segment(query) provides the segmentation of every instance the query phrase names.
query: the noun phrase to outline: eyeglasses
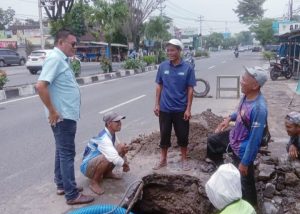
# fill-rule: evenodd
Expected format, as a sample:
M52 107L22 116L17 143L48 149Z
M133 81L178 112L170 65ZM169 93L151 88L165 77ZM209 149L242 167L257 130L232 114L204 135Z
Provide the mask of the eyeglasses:
M74 48L76 45L77 47L77 42L71 42L71 43L67 41L66 42L72 46Z

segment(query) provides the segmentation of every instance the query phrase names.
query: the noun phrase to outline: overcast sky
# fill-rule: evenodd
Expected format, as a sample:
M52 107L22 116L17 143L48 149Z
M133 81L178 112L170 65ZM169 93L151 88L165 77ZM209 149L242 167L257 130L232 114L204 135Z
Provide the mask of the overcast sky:
M242 30L247 30L247 27L238 23L238 19L232 9L237 7L237 0L166 0L164 4L167 7L163 10L164 14L172 18L175 26L181 27L190 27L197 28L200 32L200 23L196 21L200 15L203 16L202 29L202 34L207 34L211 32L225 32L225 29L233 34ZM38 20L38 0L1 0L0 7L6 10L9 6L16 11L16 17L24 19L29 18L36 20ZM275 18L280 17L287 13L289 0L266 0L264 5L265 13L265 17ZM294 0L294 8L300 6L300 0Z

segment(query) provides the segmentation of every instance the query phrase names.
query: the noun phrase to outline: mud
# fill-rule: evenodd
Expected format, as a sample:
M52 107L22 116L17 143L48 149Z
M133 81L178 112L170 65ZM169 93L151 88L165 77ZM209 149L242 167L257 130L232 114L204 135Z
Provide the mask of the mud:
M205 190L199 179L191 176L185 175L173 175L151 174L143 178L143 189L141 193L136 191L129 197L129 201L133 199L138 193L140 198L134 205L131 210L132 212L137 213L152 214L156 213L167 214L174 213L187 214L210 213L214 212L214 209L207 198L205 192Z

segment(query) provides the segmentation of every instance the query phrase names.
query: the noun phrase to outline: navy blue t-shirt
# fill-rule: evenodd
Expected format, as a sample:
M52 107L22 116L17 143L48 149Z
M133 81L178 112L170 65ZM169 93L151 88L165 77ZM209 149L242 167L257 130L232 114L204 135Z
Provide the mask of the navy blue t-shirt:
M162 90L160 100L160 110L164 112L182 112L186 110L187 102L187 90L188 86L193 87L196 85L195 74L194 69L187 63L181 60L180 64L175 66L168 60L161 63L158 70L156 77L156 83L162 85Z

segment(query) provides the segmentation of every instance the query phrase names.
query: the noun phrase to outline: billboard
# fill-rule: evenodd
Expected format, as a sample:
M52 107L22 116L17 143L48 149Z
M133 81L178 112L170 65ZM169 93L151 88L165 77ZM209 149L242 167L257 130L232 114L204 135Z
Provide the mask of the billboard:
M287 21L277 21L273 22L272 28L275 34L278 35L282 35L286 33L290 33L293 30L300 29L300 22L291 21L285 20Z

